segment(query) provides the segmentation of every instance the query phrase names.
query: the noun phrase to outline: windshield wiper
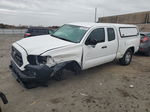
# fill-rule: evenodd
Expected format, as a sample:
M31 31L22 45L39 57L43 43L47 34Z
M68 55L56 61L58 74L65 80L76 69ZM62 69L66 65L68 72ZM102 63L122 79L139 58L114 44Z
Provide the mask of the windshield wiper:
M50 35L57 38L63 40L75 43L75 42L72 41L67 39L63 38L53 35Z
M58 38L59 38L59 37L52 34L51 36Z
M66 41L73 42L73 41L63 38L59 37L61 39Z

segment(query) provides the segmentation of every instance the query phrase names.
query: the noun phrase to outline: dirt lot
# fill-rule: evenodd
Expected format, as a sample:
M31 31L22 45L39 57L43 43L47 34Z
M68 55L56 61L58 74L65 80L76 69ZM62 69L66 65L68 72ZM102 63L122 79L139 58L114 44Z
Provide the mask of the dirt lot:
M55 81L49 81L49 87L39 87L34 89L28 90L24 88L19 84L17 82L13 77L8 67L10 59L10 50L11 43L23 37L22 36L16 35L1 35L0 38L0 91L4 92L7 96L9 103L6 105L0 104L4 112L150 112L150 58L148 57L138 55L134 56L131 65L127 66L121 66L114 63L110 63L89 69L90 70L83 71L80 75L74 76L70 71L65 76L65 80L59 82Z

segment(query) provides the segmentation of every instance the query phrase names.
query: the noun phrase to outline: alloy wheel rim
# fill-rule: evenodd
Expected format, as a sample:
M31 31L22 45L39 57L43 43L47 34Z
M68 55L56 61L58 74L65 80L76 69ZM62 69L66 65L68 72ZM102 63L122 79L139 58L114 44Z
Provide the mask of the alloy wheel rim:
M126 64L127 63L129 63L131 59L131 53L129 52L128 51L125 57Z

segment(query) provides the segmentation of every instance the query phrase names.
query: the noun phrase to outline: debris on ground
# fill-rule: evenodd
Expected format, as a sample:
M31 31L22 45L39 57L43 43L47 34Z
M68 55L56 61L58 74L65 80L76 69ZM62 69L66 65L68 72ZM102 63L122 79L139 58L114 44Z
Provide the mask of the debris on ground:
M35 101L34 101L29 105L34 105L39 101L37 100Z
M84 96L88 96L88 95L84 93L80 93L80 95Z
M134 88L134 85L131 85L128 87L133 88Z
M98 84L101 86L104 84L100 83Z

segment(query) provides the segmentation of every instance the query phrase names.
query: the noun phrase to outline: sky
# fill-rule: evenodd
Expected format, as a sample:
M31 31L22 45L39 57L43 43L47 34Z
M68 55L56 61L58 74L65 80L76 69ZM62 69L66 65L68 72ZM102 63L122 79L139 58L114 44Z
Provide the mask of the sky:
M66 23L75 22L94 22L94 12L96 7L97 9L97 18L100 17L116 15L138 12L146 11L150 11L150 0L0 0L0 23L10 24L15 25L29 25L40 26L38 25L47 26L53 26L58 25L58 26L62 25Z

